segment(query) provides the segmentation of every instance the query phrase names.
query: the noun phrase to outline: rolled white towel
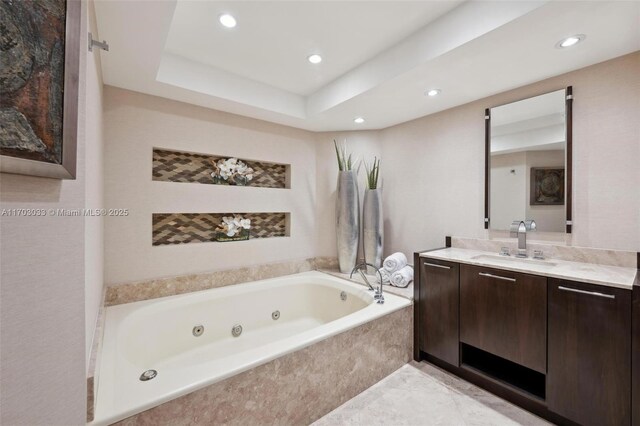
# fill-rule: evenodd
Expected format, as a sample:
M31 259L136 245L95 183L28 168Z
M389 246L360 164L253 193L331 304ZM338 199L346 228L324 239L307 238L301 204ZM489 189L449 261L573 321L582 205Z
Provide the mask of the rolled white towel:
M385 259L383 263L383 268L389 272L389 273L393 273L401 269L408 264L407 259L405 255L400 252L396 252Z
M398 271L397 271L392 274L390 279L391 285L402 288L406 287L413 281L414 273L413 267L407 265Z
M386 269L382 268L380 270L380 274L382 277L382 284L387 285L391 284L390 283L390 279L391 275ZM377 276L378 280L380 279L380 276Z

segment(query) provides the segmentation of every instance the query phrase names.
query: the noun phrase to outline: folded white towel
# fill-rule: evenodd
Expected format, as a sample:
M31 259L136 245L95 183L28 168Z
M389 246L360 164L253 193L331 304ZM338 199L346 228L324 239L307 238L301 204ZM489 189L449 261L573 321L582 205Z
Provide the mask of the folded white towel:
M382 268L380 270L380 274L382 277L382 284L387 285L391 284L390 283L390 279L391 275L386 269ZM380 276L377 276L377 279L380 280Z
M383 263L383 268L389 272L389 273L393 273L401 269L408 264L407 259L405 255L400 252L396 252L385 259Z
M397 271L392 274L390 279L391 285L402 288L406 287L413 281L414 273L413 267L407 265L398 271Z

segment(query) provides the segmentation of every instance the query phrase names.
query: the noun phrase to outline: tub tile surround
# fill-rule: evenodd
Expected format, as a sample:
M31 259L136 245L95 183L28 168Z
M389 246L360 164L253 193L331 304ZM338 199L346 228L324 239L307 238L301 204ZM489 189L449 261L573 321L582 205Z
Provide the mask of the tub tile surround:
M259 265L236 269L171 277L167 277L122 284L108 285L106 292L105 306L109 306L187 293L282 276L315 270L337 269L337 258L324 257L313 258L293 261Z
M413 306L412 305L267 363L123 420L115 424L123 426L161 424L184 425L214 424L225 425L271 424L277 419L277 424L309 424L376 383L411 360L413 332L412 327Z
M98 376L97 372L99 371L101 348L102 344L106 317L105 312L106 307L105 303L107 290L107 287L103 287L102 298L96 322L87 372L87 422L91 422L94 418L98 384L99 384Z
M615 250L572 246L569 245L555 244L545 241L536 241L534 232L533 234L528 234L527 249L530 255L535 250L543 250L545 258L556 260L604 265L628 268L637 268L637 253L632 251ZM485 239L455 237L451 237L451 247L458 248L489 252L496 254L500 252L501 247L508 247L513 254L517 248L517 239L513 238Z
M401 288L389 285L383 285L383 294L387 292L393 294L412 300L414 299L413 281L405 288ZM362 278L357 273L350 277L350 274L341 273L338 268L330 269L331 268L325 269L319 268L318 271L325 273L366 286ZM378 284L378 278L375 276L367 274L370 284L377 288Z

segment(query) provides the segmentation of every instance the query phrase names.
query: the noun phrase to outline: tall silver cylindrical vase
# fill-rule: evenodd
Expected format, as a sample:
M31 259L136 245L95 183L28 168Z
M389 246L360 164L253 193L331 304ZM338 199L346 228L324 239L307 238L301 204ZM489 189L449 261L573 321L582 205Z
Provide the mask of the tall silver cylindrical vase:
M383 242L383 225L382 202L382 189L367 189L364 196L363 213L363 248L365 261L379 268L382 266ZM375 273L375 271L370 271L370 273Z
M357 181L357 175L355 171L340 171L338 178L336 208L336 220L338 259L341 273L350 273L356 264L359 241L360 225L359 196Z

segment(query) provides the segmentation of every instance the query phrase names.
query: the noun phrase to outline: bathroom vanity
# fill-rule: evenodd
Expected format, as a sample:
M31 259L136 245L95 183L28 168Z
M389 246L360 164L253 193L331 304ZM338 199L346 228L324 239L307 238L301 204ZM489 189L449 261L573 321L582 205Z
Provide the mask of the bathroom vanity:
M640 425L639 400L640 292L636 269L550 259L546 260L522 259L471 249L449 247L415 254L415 327L414 356L416 360L426 360L556 423L592 425Z

